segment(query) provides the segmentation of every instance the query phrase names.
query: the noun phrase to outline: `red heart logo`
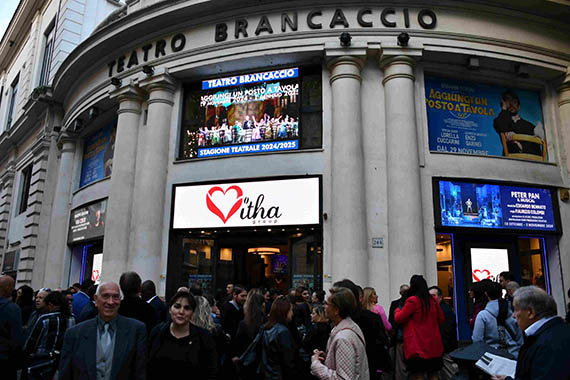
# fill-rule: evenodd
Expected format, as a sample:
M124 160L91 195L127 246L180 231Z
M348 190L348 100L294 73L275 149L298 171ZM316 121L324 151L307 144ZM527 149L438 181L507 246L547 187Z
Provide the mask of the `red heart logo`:
M99 270L93 270L92 273L92 281L97 281L100 275L100 274Z
M224 225L230 217L238 211L241 206L243 201L242 197L243 193L242 189L239 186L233 185L224 190L221 187L217 186L212 187L207 193L206 200L207 206L209 210L221 219ZM219 191L226 197L228 190L236 190L236 200L229 212L225 216L223 213L211 198L213 194Z
M490 279L491 275L490 276L490 271L486 269L483 270L475 269L472 274L475 281L478 282L484 279ZM482 274L483 276L480 276L481 278L478 277L477 274ZM486 277L482 277L485 276L485 272L486 273Z

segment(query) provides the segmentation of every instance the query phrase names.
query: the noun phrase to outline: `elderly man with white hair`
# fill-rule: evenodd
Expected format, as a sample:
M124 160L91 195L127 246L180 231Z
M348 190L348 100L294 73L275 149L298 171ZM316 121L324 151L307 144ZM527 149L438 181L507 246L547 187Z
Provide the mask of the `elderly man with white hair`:
M108 282L100 284L94 297L98 313L97 317L86 321L75 326L66 332L63 345L59 370L59 380L84 379L108 380L123 379L145 379L146 373L146 363L147 341L145 325L137 320L118 315L121 298L119 286L113 282Z
M524 343L520 350L517 362L515 380L566 380L570 378L570 326L565 324L561 317L557 317L557 307L554 299L543 290L535 286L527 286L519 288L514 294L514 315L520 328L524 331ZM493 380L513 379L509 377L495 375Z

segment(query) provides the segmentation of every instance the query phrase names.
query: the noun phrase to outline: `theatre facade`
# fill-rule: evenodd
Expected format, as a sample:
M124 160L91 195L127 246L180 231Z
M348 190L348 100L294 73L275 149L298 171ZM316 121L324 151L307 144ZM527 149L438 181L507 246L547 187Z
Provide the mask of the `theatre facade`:
M226 1L145 1L129 1L124 12L100 27L65 59L54 80L53 97L61 102L65 114L59 136L60 156L55 187L47 260L53 268L50 286L65 285L87 278L116 281L123 271L134 270L157 283L161 294L171 295L179 286L198 282L212 294L229 282L285 288L300 285L327 289L335 281L348 277L363 286L374 286L385 308L412 274L420 273L443 289L445 298L458 312L460 336L468 337L469 287L484 278L494 278L503 270L513 271L522 285L538 284L554 295L562 311L570 281L570 240L565 227L570 223L568 160L570 149L570 6L548 1L539 6L498 1L492 6L475 1L390 3L353 1L336 2Z

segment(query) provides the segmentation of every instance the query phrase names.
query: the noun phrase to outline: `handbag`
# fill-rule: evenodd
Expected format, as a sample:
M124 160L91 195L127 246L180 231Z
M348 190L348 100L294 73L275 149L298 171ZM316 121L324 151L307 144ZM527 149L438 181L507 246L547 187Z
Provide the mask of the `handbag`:
M241 367L247 370L251 370L256 369L256 373L259 373L261 368L262 335L263 337L264 328L262 327L251 343L240 357Z

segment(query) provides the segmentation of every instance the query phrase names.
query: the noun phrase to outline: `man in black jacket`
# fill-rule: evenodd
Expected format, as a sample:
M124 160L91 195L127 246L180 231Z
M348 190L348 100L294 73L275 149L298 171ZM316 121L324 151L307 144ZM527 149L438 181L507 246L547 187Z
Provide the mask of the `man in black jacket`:
M566 325L562 319L557 316L557 307L554 299L543 290L535 286L520 287L515 293L514 304L514 315L520 328L524 331L524 343L520 350L515 375L515 380L566 380L570 378L570 326ZM494 375L493 380L513 379L509 377Z
M341 287L348 288L354 295L357 302L357 309L351 317L355 323L359 326L364 336L367 356L369 366L370 378L372 380L381 378L381 373L391 371L391 362L387 348L388 346L388 338L382 320L380 316L368 310L362 308L358 286L352 280L344 279L333 284L334 287Z
M236 284L233 288L233 299L223 305L221 312L221 324L224 332L230 335L232 340L235 337L239 323L244 317L243 305L244 305L247 295L246 289Z
M121 275L119 283L123 296L118 313L123 316L136 319L144 323L149 334L156 324L156 318L154 309L139 296L142 287L141 283L142 283L140 276L135 272L126 272Z
M156 288L154 282L150 280L147 280L142 283L142 287L141 298L151 306L152 306L155 311L155 315L157 323L160 323L166 321L167 308L164 302L157 296L156 292Z
M451 358L450 359L449 353L457 348L458 344L457 337L457 327L455 314L449 305L443 301L443 291L437 286L433 286L429 288L429 293L436 298L443 312L445 318L444 322L439 325L442 342L444 346L443 367L439 373L439 378L444 380L453 378L452 377L458 370L457 366Z
M410 286L404 283L399 289L400 298L392 301L389 310L389 321L392 326L393 338L393 345L391 349L391 352L393 356L394 366L395 379L407 379L408 375L404 361L403 342L403 327L396 323L394 315L395 315L395 310L404 306L405 301L404 297Z
M15 281L11 276L4 275L0 277L0 364L2 379L10 380L16 379L18 366L18 359L23 358L22 351L22 347L24 343L22 328L21 311L19 307L11 301L10 297L14 288Z

